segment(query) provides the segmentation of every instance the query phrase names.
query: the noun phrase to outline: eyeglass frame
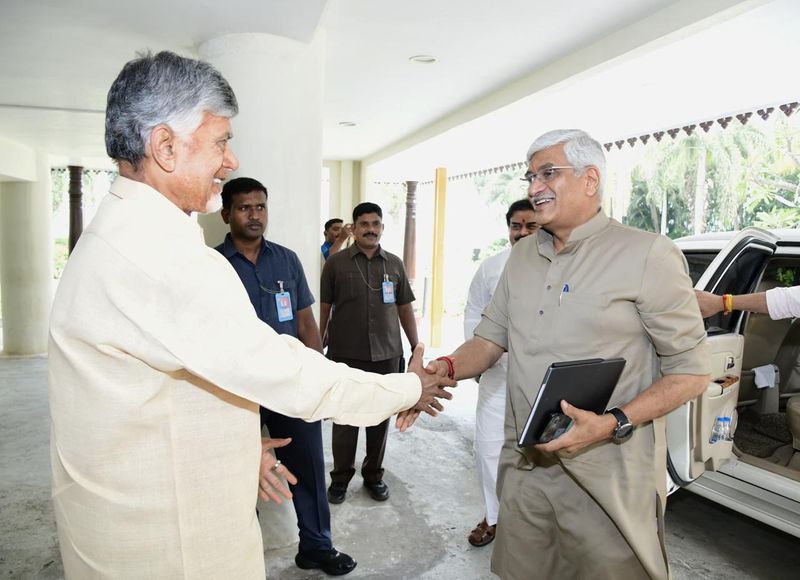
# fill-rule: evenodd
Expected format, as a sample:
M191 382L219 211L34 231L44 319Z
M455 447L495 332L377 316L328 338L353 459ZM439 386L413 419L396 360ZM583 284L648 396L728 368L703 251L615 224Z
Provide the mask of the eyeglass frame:
M526 172L524 176L520 178L521 181L525 181L529 184L533 184L533 182L537 180L544 184L550 183L552 181L557 177L559 170L566 169L578 169L574 166L570 165L563 165L561 166L550 166L535 172ZM542 172L554 171L553 172L552 176L546 179L543 179Z

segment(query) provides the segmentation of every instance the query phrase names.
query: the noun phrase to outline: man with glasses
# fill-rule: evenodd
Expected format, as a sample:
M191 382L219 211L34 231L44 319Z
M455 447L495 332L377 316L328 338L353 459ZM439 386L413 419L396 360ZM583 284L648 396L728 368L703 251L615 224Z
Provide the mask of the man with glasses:
M353 209L353 225L354 245L331 256L326 262L321 275L320 306L320 322L329 359L362 370L382 374L394 373L403 369L404 363L400 331L401 324L412 349L418 344L417 329L412 304L415 299L401 259L383 249L380 244L384 228L381 208L376 204L364 201ZM359 427L334 422L332 430L332 446L334 465L327 497L331 503L338 504L344 502L348 485L355 473L355 461ZM375 501L386 501L390 490L383 479L383 462L388 432L388 419L378 425L366 428L366 455L361 467L364 487Z
M527 151L529 195L540 231L515 245L495 293L472 337L452 354L428 364L429 371L460 380L483 372L508 350L509 364L505 443L501 453L498 482L500 513L491 569L502 578L669 578L663 535L663 511L666 494L665 414L702 393L709 384L709 357L703 325L682 254L667 237L628 228L607 217L600 207L606 160L601 145L581 130L560 130L541 135ZM561 402L562 412L574 421L571 429L551 442L520 448L516 444L548 366L556 361L620 357L628 361L605 413L600 415ZM416 414L410 411L397 419L401 428L413 423Z
M308 287L304 271L297 255L286 247L263 239L268 223L267 190L260 182L252 178L240 177L225 183L222 192L222 219L231 228L223 243L216 248L231 264L241 280L258 317L278 333L294 336L307 347L322 353L321 337L311 308L314 299ZM321 569L328 574L339 575L348 574L357 564L349 555L336 551L332 546L329 505L326 499L321 421L306 422L262 407L260 411L262 428L265 424L271 437L279 440L275 448L276 457L297 477L297 483L290 487L299 530L299 546L295 561L301 569Z

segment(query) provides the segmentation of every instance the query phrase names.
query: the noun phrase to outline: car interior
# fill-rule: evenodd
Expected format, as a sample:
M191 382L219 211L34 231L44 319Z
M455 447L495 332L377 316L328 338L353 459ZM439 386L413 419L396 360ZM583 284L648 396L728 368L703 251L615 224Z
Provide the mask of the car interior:
M737 360L735 367L740 374L738 385L736 409L732 422L733 440L733 453L741 461L800 482L800 319L772 320L768 314L734 312L726 317L721 313L705 320L709 336L718 339L728 336L734 339L737 327L742 329L743 341L741 363ZM764 256L754 252L739 257L721 278L715 288L715 293L745 294L751 292L762 292L778 286L792 286L800 284L800 256L771 256L764 267ZM685 254L692 279L695 284L717 253L710 252ZM702 460L710 459L703 455Z
M738 419L734 434L734 451L740 460L795 480L800 481L800 319L773 320L766 314L749 313L744 324L744 345L741 378L737 405ZM791 286L800 284L800 257L775 257L770 260L755 291L762 292L778 286ZM774 371L774 387L768 387L770 375ZM755 376L761 374L760 380Z

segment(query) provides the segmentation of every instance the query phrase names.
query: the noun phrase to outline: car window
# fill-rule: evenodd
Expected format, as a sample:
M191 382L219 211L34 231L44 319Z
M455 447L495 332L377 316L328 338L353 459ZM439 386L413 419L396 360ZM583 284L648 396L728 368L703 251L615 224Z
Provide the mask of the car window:
M776 287L788 287L800 284L800 264L796 257L784 257L771 260L768 265L757 288L758 293Z
M728 294L739 295L754 292L771 254L758 246L754 247L750 246L744 249L729 266L717 283L711 290L716 294ZM744 314L738 310L729 316L721 313L706 319L707 328L709 335L732 332L736 330Z
M688 264L689 272L693 285L696 285L699 279L716 256L718 252L716 251L701 252L693 251L685 251L684 254Z

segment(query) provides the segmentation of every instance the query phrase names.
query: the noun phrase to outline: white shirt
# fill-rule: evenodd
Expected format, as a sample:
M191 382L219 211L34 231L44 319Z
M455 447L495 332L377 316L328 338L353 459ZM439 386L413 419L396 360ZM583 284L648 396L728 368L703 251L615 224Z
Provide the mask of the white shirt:
M470 284L464 316L464 328L465 340L472 338L485 308L491 301L497 285L511 252L510 247L497 254L486 259L481 263ZM480 384L482 391L489 391L493 392L501 390L504 394L508 367L508 353L503 353L499 360L489 369L481 375Z
M773 320L800 317L800 286L795 286L791 287L777 287L766 291L767 308L770 316Z
M51 318L49 362L53 499L66 578L211 578L264 579L263 546L255 511L260 457L259 404L285 415L311 420L333 418L338 424L373 425L418 401L421 383L414 374L380 376L333 363L292 337L278 334L257 318L241 281L224 256L204 244L201 227L161 194L141 183L119 177L70 257L56 296Z

